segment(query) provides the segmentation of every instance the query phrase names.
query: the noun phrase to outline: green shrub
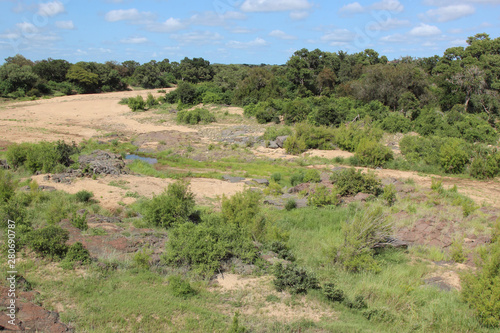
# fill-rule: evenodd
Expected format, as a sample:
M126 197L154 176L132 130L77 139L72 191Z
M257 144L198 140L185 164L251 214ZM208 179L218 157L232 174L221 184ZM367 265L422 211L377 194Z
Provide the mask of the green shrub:
M70 221L73 226L83 231L84 231L88 230L88 226L86 218L87 217L87 213L85 210L84 214L80 215L75 211L72 216L71 220Z
M279 136L290 136L294 133L293 132L291 128L287 126L280 127L276 126L271 126L273 127L267 127L265 132L261 139L265 140L274 141Z
M195 205L194 194L188 191L189 183L179 181L169 185L166 191L159 195L155 195L146 205L144 214L144 218L149 224L167 228L176 223L186 222L192 213Z
M331 283L326 283L322 288L323 293L327 299L333 302L338 302L340 303L344 301L345 297L345 295L343 291L335 286L335 284Z
M393 159L393 154L391 150L383 145L368 138L362 138L357 148L355 153L359 160L362 165L367 166L378 167L384 164L384 163Z
M383 214L381 209L373 208L361 213L359 213L350 221L343 223L342 228L342 237L344 241L337 250L336 257L336 262L341 264L347 271L355 272L364 270L377 272L379 269L378 264L373 257L374 253L373 247L377 242L385 240L390 234L391 230L391 226Z
M274 181L271 181L267 187L263 191L265 195L279 196L283 194L283 192L282 188L280 184Z
M281 181L282 177L281 173L273 173L270 178L271 178L271 180L277 183Z
M461 293L462 297L474 311L477 318L482 325L488 327L500 327L500 239L496 239L482 251L480 253L481 260L478 264L477 270L467 272L461 277L462 283L462 289ZM497 222L497 233L500 229Z
M75 192L75 197L78 202L86 203L90 201L94 195L92 192L85 190L81 190L76 193Z
M148 108L151 108L159 104L159 103L154 97L151 93L148 93L147 98L145 102L145 106Z
M392 206L396 200L396 196L397 192L395 186L392 184L390 184L386 186L385 185L384 190L382 196L383 198L386 202L388 206Z
M291 198L289 199L288 199L285 205L285 209L288 211L290 211L296 208L297 208L297 204L295 200Z
M185 110L177 112L177 122L179 123L195 125L199 123L207 124L216 121L215 117L209 110L197 108L193 110Z
M463 239L455 239L450 246L450 254L451 258L454 262L461 263L465 262L467 258L466 257L464 252L463 243Z
M223 195L222 202L222 217L224 222L236 225L239 228L246 228L251 231L257 232L256 228L260 229L255 223L259 224L260 203L261 195L257 192L249 189L242 192L237 193L229 198Z
M448 173L455 173L453 174L461 173L464 169L470 158L467 147L464 140L459 139L455 138L450 138L441 146L439 154L441 167Z
M291 185L294 186L298 185L302 183L304 183L304 174L301 170L300 172L295 173L291 175L290 180Z
M306 142L302 139L296 137L298 136L292 136L288 137L284 144L284 148L287 154L298 155L306 151L307 149Z
M198 292L194 289L192 287L188 281L180 277L181 276L173 275L175 276L170 276L168 279L170 292L176 297L186 299L190 297L195 296Z
M186 223L176 226L170 231L166 254L161 258L168 264L173 264L177 266L189 266L196 272L206 276L210 276L219 271L223 261L237 256L246 262L253 263L257 256L257 251L248 233L243 229L232 223L225 223L214 215L209 221L205 221L199 224Z
M337 196L337 193L330 190L323 185L320 185L315 187L313 191L309 194L307 198L309 206L317 207L321 207L331 205L337 205L341 202Z
M91 259L89 251L84 247L82 243L76 242L68 248L66 255L64 259L61 264L62 264L63 268L73 269L75 264L79 262L79 263L83 265L91 264Z
M5 203L9 201L11 197L13 197L15 193L15 190L16 186L11 173L2 169L0 169L0 203Z
M317 183L321 182L320 173L315 169L308 169L305 173L304 175L303 182Z
M143 250L138 251L134 254L133 261L134 266L139 269L144 270L148 270L150 267L151 257L152 251L145 248L141 249Z
M351 169L346 169L335 172L331 175L331 180L335 185L338 191L341 196L354 195L360 192L371 194L378 196L382 191L381 183L374 174L370 173L362 173L361 170L357 170L353 168L349 168Z
M43 255L52 257L63 258L68 250L68 246L64 243L69 239L69 232L65 230L58 226L46 226L46 227L39 229L31 231L27 236L27 243L33 250L38 252Z
M273 282L278 292L286 290L293 294L305 294L310 289L318 289L320 288L317 280L312 274L308 272L303 268L298 267L294 264L287 264L285 267L282 263L277 263L274 268L274 274L276 278Z
M479 155L473 159L471 164L469 168L469 174L474 178L483 180L484 179L491 179L495 177L500 173L500 169L499 165L494 156L490 155L486 156L486 157Z
M144 111L146 106L146 102L144 100L142 96L138 95L139 96L129 98L127 103L131 111L135 112L140 111Z
M273 241L270 245L270 250L278 255L278 258L286 260L293 261L295 260L295 258L286 244L280 241Z
M381 123L381 128L385 131L391 133L406 133L410 131L412 126L411 125L411 119L407 118L400 113L391 112L388 116L383 119Z

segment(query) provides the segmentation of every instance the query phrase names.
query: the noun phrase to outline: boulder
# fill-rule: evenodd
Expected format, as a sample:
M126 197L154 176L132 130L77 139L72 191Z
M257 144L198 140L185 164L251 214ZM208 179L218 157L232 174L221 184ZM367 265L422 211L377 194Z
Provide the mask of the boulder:
M100 150L96 150L89 155L83 155L79 157L79 161L80 165L85 172L91 174L100 174L119 175L124 173L125 164L121 155L116 154L109 152Z
M268 148L272 149L276 149L280 148L277 143L276 141L270 141L268 147Z
M283 148L284 144L286 140L289 136L278 136L275 141L277 145L279 148Z

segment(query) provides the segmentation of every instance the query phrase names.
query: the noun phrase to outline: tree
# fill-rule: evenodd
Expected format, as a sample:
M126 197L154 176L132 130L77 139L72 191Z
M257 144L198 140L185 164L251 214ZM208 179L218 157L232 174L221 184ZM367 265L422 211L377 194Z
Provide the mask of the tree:
M99 80L99 76L86 70L78 65L72 65L69 69L66 75L67 79L75 84L85 93L89 93L94 92L98 86Z
M65 60L54 60L50 58L46 60L37 61L33 67L33 72L43 79L47 81L53 81L59 83L66 81L66 75L68 71L71 66L71 64Z
M484 74L477 66L467 66L464 70L453 75L449 81L453 84L465 94L464 112L467 112L469 103L473 95L478 94L478 95L483 94L486 84Z

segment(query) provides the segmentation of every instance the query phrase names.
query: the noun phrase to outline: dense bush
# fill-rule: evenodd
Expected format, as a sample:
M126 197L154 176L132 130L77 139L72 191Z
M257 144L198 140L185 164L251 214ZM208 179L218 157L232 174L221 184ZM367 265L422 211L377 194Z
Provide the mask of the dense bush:
M333 302L338 302L340 303L344 301L345 297L345 295L343 291L335 286L335 284L331 283L327 283L322 287L323 293L327 299Z
M320 289L318 282L315 276L310 273L303 268L298 267L294 264L287 264L285 267L282 263L277 263L274 268L274 274L276 278L273 282L275 286L278 291L282 291L286 290L293 294L305 294L310 289Z
M41 142L37 144L23 143L10 146L7 151L7 162L15 169L23 166L33 173L38 171L49 172L53 172L57 165L69 166L72 162L70 156L79 152L79 149L74 142L72 145L67 144L63 141L58 141L54 143L46 142Z
M439 154L441 167L448 173L452 173L456 174L462 172L469 161L470 157L469 150L466 144L463 140L455 138L450 138L441 146Z
M81 215L76 212L73 212L72 219L71 217L70 223L75 227L83 231L86 231L88 228L87 219L86 221L87 216L87 212L86 211Z
M382 120L380 124L382 129L387 132L392 133L406 133L410 131L412 127L411 120L400 113L396 113L392 112L386 117Z
M334 141L336 145L340 148L354 153L359 146L362 140L370 141L375 142L379 142L383 134L382 130L369 124L369 119L364 120L365 124L358 122L354 123L347 126L342 126L334 130Z
M472 272L468 272L462 276L462 289L461 293L463 298L474 311L476 316L483 326L490 327L500 327L500 239L494 235L492 243L480 252L481 258L478 269ZM497 235L500 235L500 222L497 222Z
M159 226L167 228L176 223L186 222L193 211L195 203L194 198L194 194L188 190L189 183L186 183L178 181L169 185L166 191L165 191L159 195L155 195L145 206L144 218L150 225Z
M203 222L199 224L186 223L179 225L172 229L169 235L169 240L166 253L163 258L166 263L178 266L189 266L194 270L199 273L206 276L210 276L219 270L223 261L233 257L238 257L247 262L251 263L256 259L257 251L254 246L251 239L244 229L240 228L235 224L227 223L216 217L211 217L211 220Z
M193 110L185 110L177 112L177 121L178 123L195 125L199 123L207 124L216 121L215 116L209 111L205 109L197 108Z
M473 178L480 179L490 179L496 177L500 172L500 154L497 152L483 152L479 151L473 159L469 167L469 173Z
M69 238L69 232L65 230L58 226L51 225L43 228L31 231L27 236L27 244L34 250L45 256L63 258L66 254L68 247L65 243Z
M193 289L191 285L188 281L177 275L173 275L175 276L170 276L168 279L169 285L169 289L172 294L177 297L185 299L197 295L197 290Z
M307 200L309 206L317 207L321 207L331 205L337 205L340 201L338 197L336 192L330 190L323 185L320 185L315 187L313 191L308 195Z
M381 184L374 174L370 173L362 173L361 170L357 170L352 168L334 172L331 177L331 181L334 183L339 192L340 196L350 195L354 195L360 192L377 195L378 196L382 191Z
M416 163L422 162L429 165L439 165L439 155L440 149L445 139L437 137L423 137L408 135L402 138L399 144L401 152L403 155L409 162Z
M304 182L304 173L302 172L297 172L293 174L292 174L290 178L290 183L293 187L294 186L298 185Z
M90 201L94 195L92 192L85 190L81 190L76 193L75 192L75 197L78 202L86 203Z
M223 196L222 201L222 218L225 223L234 225L238 228L241 229L250 234L257 239L261 237L265 223L260 215L260 204L261 194L255 191L249 190L245 190L245 191L237 193L229 198Z
M338 247L335 261L340 264L349 271L356 272L362 270L378 271L379 267L373 256L374 252L373 247L377 242L382 241L391 234L391 226L383 214L381 209L370 209L362 214L358 214L350 221L345 222L342 227L342 233L343 243Z
M8 202L10 198L14 195L16 186L11 173L2 169L0 169L0 203L4 203Z
M391 150L387 147L383 145L368 138L363 138L360 142L356 150L355 154L359 161L361 165L367 166L378 167L384 164L384 163L393 159L393 154Z
M127 102L127 104L131 110L132 111L134 112L139 111L144 111L146 107L146 103L143 98L142 96L138 95L139 96L129 98Z
M267 127L265 132L262 138L263 140L267 140L271 141L275 140L279 136L289 136L293 134L293 132L291 128L287 126L280 127L276 126L270 126L272 127Z
M292 136L288 137L284 144L284 148L287 154L298 155L306 151L308 149L304 140L294 135L295 136Z
M64 259L61 264L65 268L72 269L76 263L81 263L79 264L85 265L90 264L92 260L89 251L84 247L82 243L76 242L68 248Z
M316 169L308 169L305 173L303 178L303 182L319 183L321 181L320 174Z

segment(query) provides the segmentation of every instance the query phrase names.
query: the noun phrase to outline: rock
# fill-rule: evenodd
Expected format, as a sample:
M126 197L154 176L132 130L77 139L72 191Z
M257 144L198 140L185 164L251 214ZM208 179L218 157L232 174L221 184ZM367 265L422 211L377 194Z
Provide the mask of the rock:
M356 194L356 196L354 198L355 201L363 201L363 202L368 200L372 195L371 194L363 193L359 192L361 193Z
M7 322L11 319L6 315L6 311L2 311L0 314L0 330L13 331L49 332L53 333L72 332L75 330L60 322L59 314L57 312L49 311L40 306L33 303L33 292L16 292L16 321L17 325L13 326ZM6 310L12 298L8 297L9 289L10 288L2 287L0 289L0 306ZM26 302L25 300L31 300Z
M100 150L96 150L89 155L83 155L79 157L79 162L82 168L86 173L95 174L100 174L119 175L127 172L124 172L125 164L121 155L116 154L109 152Z
M394 185L399 184L397 183L401 183L397 180L399 179L393 178L385 178L381 180L381 184L385 186L393 184Z
M289 136L278 136L276 139L276 143L279 148L283 148L284 144L286 140Z
M268 147L268 148L273 149L278 149L279 147L276 141L270 141Z
M332 172L339 172L346 169L345 167L334 167L332 170Z
M224 175L222 176L224 180L229 181L231 183L237 183L245 180L245 178L239 177L235 177L227 175Z
M252 179L252 181L260 185L267 185L265 186L269 185L269 181L266 179Z
M304 191L309 191L311 186L309 183L301 183L303 184L296 185L296 186L289 189L288 192L289 193L298 193Z
M372 249L383 249L387 248L404 249L404 250L408 249L408 243L393 237L388 236L384 241L376 243L376 244L372 246Z

